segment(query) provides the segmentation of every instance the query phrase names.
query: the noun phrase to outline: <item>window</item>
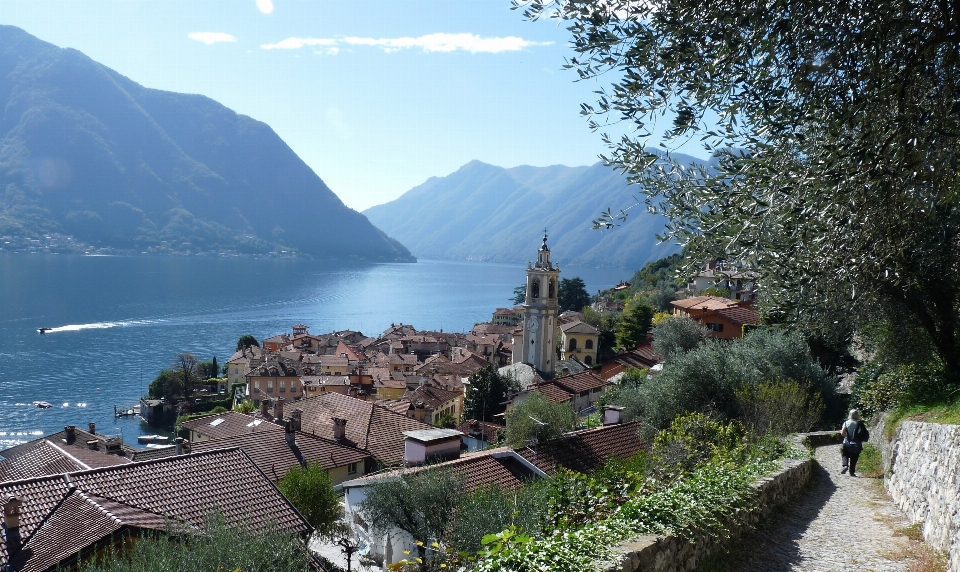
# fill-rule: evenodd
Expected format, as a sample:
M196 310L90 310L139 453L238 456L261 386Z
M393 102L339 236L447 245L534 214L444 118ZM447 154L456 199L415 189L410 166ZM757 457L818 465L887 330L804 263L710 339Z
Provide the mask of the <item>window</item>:
M357 463L350 463L347 468L348 475L349 474L356 474L357 470Z
M549 296L547 296L551 299L555 297L555 292L554 283L552 279L549 282L549 290L548 292Z
M589 366L592 366L592 356L588 355L584 357L584 363Z
M531 291L532 289L531 297L534 298L539 298L540 284L539 280L534 279L532 283L532 286Z
M291 392L295 392L297 389L297 384L296 380L291 380L290 384L290 388Z
M588 350L592 350L593 348L593 340L591 339L589 339L585 341L585 348Z
M281 380L279 383L279 391L282 392L286 392L286 382L285 380Z
M267 390L268 392L272 392L273 390L273 380L268 380L267 383Z
M721 323L707 322L706 326L709 331L716 332L723 332L723 324Z
M576 351L577 347L577 341L575 338L571 338L569 341L568 347L568 351Z

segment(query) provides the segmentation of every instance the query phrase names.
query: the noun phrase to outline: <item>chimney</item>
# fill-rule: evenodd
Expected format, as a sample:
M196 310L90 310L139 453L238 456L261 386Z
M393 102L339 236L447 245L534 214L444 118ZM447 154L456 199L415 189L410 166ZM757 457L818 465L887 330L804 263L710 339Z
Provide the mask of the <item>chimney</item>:
M20 526L20 518L22 502L19 497L11 495L3 495L3 518L2 522L3 526L8 555L12 555L19 551L21 547Z
M283 421L285 432L285 439L287 444L292 447L296 445L296 433L294 429L294 422L291 418Z
M622 420L624 407L620 406L607 405L603 407L603 426L620 424L624 421Z
M292 427L292 431L297 432L302 431L302 410L296 409L291 412L290 418L290 422Z
M261 401L261 418L266 419L268 411L269 406L269 402L268 399L265 399Z
M99 440L97 439L94 439L86 441L87 448L91 450L98 450L99 448Z
M274 416L275 420L281 421L284 419L283 410L284 398L278 397L275 402L274 409Z
M96 435L96 426L95 422L89 422L88 426L89 428L89 433Z
M183 454L183 445L185 440L181 437L177 437L175 440L175 454L179 456Z
M348 420L341 418L334 418L332 419L334 426L333 428L334 432L334 439L338 442L342 441L345 436L345 426Z
M69 425L64 427L65 437L65 441L67 445L71 445L75 442L76 436L75 430L75 426Z

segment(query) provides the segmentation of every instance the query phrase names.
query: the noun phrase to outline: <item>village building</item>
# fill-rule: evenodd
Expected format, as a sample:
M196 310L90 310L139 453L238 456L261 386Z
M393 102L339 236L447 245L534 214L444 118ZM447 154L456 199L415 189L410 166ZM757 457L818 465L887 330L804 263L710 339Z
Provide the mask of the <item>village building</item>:
M636 349L619 354L601 366L600 375L603 380L611 381L615 379L629 368L640 369L648 369L660 363L660 357L653 348L650 342L642 342Z
M463 391L451 391L428 385L423 385L407 392L403 398L412 404L413 418L429 424L438 424L445 416L449 416L455 423L462 416L464 395Z
M512 308L496 308L492 315L491 321L492 325L513 327L519 325L520 321L522 318L522 313L518 315L518 313Z
M559 328L561 333L561 359L566 360L575 357L588 366L592 366L597 363L597 355L600 333L595 327L579 320L575 320L560 324Z
M691 318L703 324L710 332L711 337L722 339L730 339L743 337L744 332L744 326L758 325L759 321L759 314L751 308L753 302L739 302L726 298L711 296L700 296L670 302L674 309L674 315Z
M235 434L216 439L199 441L191 444L191 452L198 452L237 447L243 450L269 479L279 481L293 468L306 467L308 463L317 464L326 471L334 485L361 476L374 469L375 463L370 454L341 442L301 432L301 411L293 410L288 419L283 420L283 427L271 423L267 424L280 429Z
M304 398L313 398L328 392L334 392L349 396L353 387L349 376L303 375L300 379Z
M187 437L191 444L194 444L210 440L218 440L239 435L257 434L267 432L282 433L282 428L265 418L233 411L229 411L221 413L204 416L184 421L180 427L187 432Z
M313 530L309 524L241 449L233 448L83 470L69 470L56 474L0 483L3 533L0 537L0 570L39 572L71 569L110 548L123 552L132 538L148 534L165 533L173 523L183 532L202 530L214 506L228 523L243 523L254 528L267 527L305 540Z
M326 439L331 439L366 452L372 455L380 467L391 467L403 462L405 449L403 432L434 428L429 425L375 404L375 403L333 393L327 393L316 398L300 401L296 406L302 410L301 419L301 431Z
M303 394L300 378L303 374L303 364L300 360L301 354L293 351L284 355L277 353L266 353L262 362L251 361L248 372L245 376L249 395L255 406L259 406L260 402L265 399L272 399L279 397L289 400L300 398Z
M758 275L755 271L738 269L735 265L727 266L721 263L712 262L707 264L706 268L693 277L687 286L688 291L699 292L711 288L724 290L728 292L728 296L738 301L749 301L756 298L756 282Z
M250 346L234 353L226 363L227 375L227 388L246 383L245 373L247 373L251 360L259 361L263 359L263 350L257 346Z
M487 447L498 442L505 427L497 424L470 419L465 421L456 428L465 435L461 438L466 447L468 452L473 452L485 449Z

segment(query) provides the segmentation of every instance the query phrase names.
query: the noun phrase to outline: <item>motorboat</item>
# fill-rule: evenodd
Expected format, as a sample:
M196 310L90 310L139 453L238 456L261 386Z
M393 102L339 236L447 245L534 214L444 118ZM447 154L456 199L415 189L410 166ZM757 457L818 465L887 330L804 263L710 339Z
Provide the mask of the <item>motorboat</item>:
M49 327L41 327L37 329L38 333L43 334L44 334L49 331L53 330L53 328Z
M139 443L168 443L170 439L168 436L156 435L142 435L137 438Z
M51 408L52 406L53 405L48 402L44 401L33 401L32 404L37 407L42 409Z

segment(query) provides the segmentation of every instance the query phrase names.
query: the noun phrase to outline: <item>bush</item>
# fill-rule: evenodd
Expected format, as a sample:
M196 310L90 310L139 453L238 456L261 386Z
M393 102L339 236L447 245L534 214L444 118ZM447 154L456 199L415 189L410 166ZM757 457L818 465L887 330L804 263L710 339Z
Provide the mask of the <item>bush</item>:
M540 393L532 392L521 402L510 407L506 412L506 442L514 447L525 446L530 440L535 438L539 441L544 441L556 437L577 427L577 418L570 403L553 403L549 401Z
M674 479L685 474L689 474L708 462L724 462L732 460L740 460L745 457L747 445L745 427L737 421L722 423L698 412L674 418L669 428L658 433L654 441L650 458L651 470L660 481Z
M668 317L660 319L653 328L653 347L664 362L670 362L679 355L695 348L705 341L709 339L709 331L706 327L692 319L683 317Z
M824 409L823 400L819 394L811 391L808 385L792 380L780 383L772 382L762 382L756 386L744 386L735 393L739 405L741 421L756 435L762 435L768 432L778 436L810 431L822 417Z
M456 510L456 518L452 524L448 541L452 548L457 552L479 552L483 547L481 541L487 533L498 532L513 526L531 535L540 536L549 524L548 509L549 481L538 481L529 483L520 489L515 491L492 485L478 489L466 495L459 504Z
M77 572L186 572L228 570L267 570L279 572L300 572L310 569L310 558L305 547L298 538L278 531L273 527L258 529L239 527L228 527L221 517L214 515L209 518L200 535L184 537L179 534L147 533L144 537L132 540L121 552L110 548L98 558L80 566Z
M938 403L946 397L946 385L943 380L942 368L938 361L925 365L903 364L890 367L874 362L866 366L858 376L853 388L853 401L865 416L871 416L883 411L914 405Z
M341 516L340 495L335 492L330 478L326 470L319 463L311 462L305 467L295 467L289 470L281 480L277 482L277 486L284 495L319 533L328 534L334 530L334 526Z

